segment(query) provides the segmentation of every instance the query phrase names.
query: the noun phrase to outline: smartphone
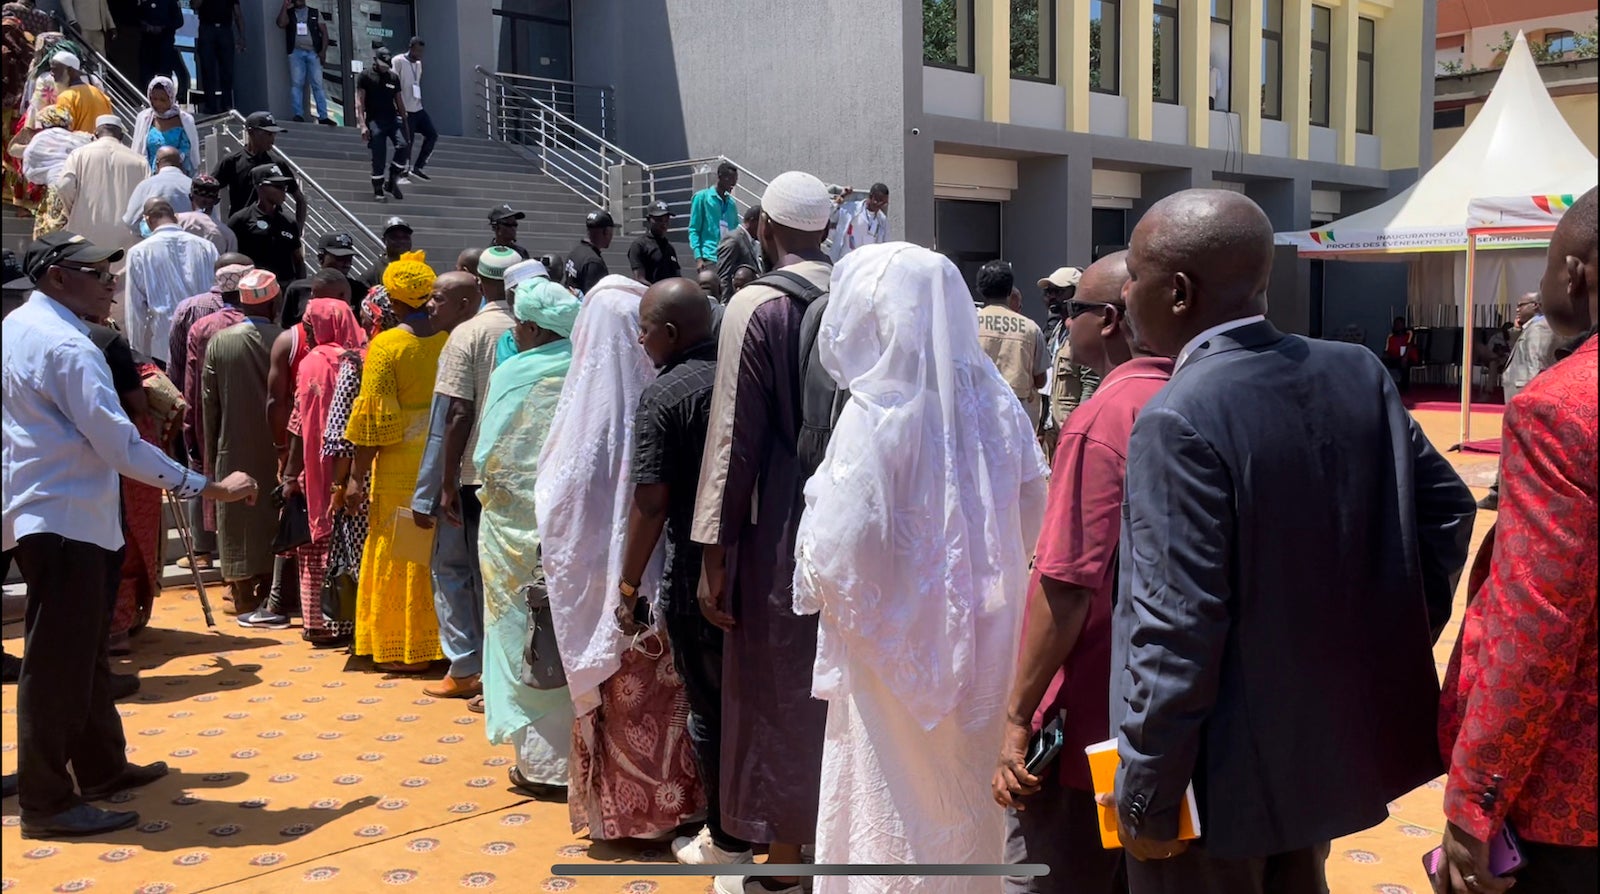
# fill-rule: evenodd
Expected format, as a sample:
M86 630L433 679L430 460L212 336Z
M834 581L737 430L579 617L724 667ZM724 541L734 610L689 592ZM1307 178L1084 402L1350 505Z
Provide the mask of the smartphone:
M1064 745L1063 718L1058 715L1030 738L1024 767L1028 773L1037 776L1055 760Z
M1525 859L1515 834L1508 823L1502 826L1502 830L1490 842L1490 870L1496 877L1510 876L1524 866ZM1441 873L1445 871L1443 847L1439 846L1430 851L1422 857L1424 867L1430 879L1436 882L1441 879Z

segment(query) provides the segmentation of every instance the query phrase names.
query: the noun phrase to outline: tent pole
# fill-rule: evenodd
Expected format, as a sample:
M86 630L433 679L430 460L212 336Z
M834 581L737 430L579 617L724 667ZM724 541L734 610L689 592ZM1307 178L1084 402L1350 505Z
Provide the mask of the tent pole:
M1473 299L1475 292L1475 256L1478 238L1476 234L1468 232L1463 319L1462 396L1461 401L1459 449L1464 451L1470 438L1470 421L1472 397L1474 330L1473 315Z

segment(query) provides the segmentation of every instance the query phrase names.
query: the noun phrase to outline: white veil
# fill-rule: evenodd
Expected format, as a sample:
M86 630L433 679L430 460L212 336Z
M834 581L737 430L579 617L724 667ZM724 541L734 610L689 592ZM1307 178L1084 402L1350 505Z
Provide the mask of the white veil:
M1031 553L1042 523L1047 472L1027 414L980 345L970 292L954 265L932 251L901 242L861 247L836 265L819 337L820 361L834 379L851 391L821 466L805 487L806 507L797 535L794 607L797 612L822 614L813 695L828 699L851 689L846 668L865 668L876 675L921 726L929 730L953 714L963 727L992 715L1011 680Z
M635 414L642 391L657 373L638 342L640 302L646 287L632 278L610 274L585 295L571 335L573 358L538 464L535 503L555 632L574 705L580 716L599 706L599 686L619 668L624 639L614 622L622 549L632 490L630 467ZM654 600L660 577L661 557L659 545L640 586L640 597Z

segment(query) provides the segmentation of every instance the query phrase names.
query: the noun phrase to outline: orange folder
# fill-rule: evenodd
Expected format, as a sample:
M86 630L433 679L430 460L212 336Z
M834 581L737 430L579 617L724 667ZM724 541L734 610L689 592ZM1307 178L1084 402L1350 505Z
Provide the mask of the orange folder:
M1114 788L1115 775L1119 765L1118 740L1114 738L1085 748L1096 795L1112 792ZM1195 839L1201 835L1201 824L1194 788L1192 782L1185 791L1184 808L1179 817L1179 840ZM1118 814L1115 806L1097 805L1099 809L1100 832L1103 849L1121 848L1121 844L1118 832Z

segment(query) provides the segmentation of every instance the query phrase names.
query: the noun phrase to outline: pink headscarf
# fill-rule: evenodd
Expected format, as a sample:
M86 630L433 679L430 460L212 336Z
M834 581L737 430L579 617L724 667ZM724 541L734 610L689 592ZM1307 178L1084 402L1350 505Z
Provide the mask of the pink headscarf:
M310 334L313 345L319 347L327 346L336 349L363 350L368 339L346 301L334 298L313 298L308 303L302 318Z

